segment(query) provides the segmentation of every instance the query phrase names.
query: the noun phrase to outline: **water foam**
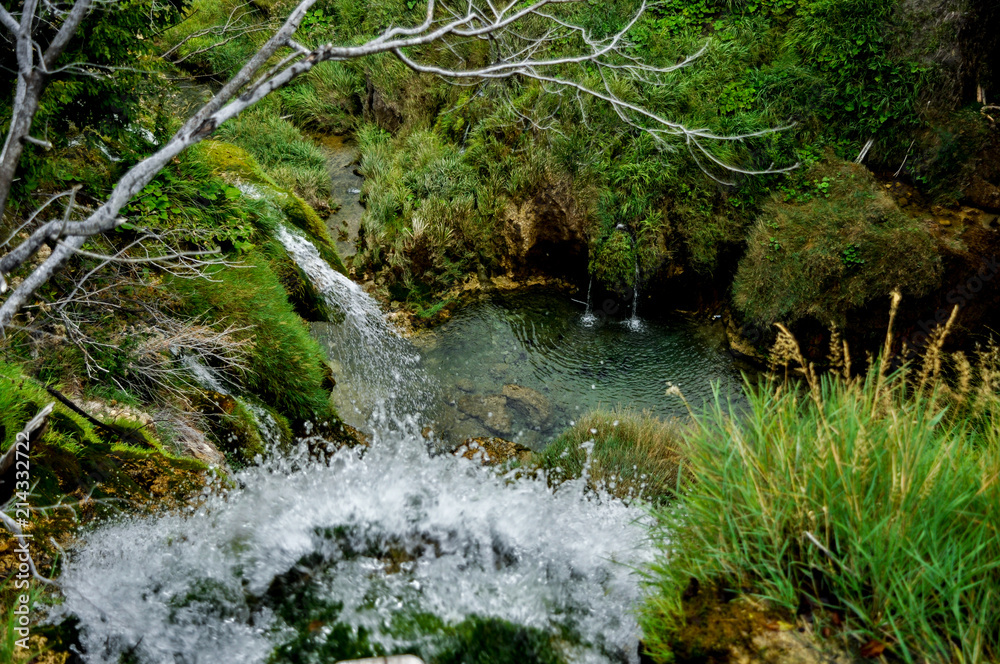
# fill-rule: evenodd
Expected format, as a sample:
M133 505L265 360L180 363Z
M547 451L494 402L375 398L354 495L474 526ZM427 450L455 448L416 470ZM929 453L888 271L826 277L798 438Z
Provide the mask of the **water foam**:
M556 633L576 631L585 645L571 651L572 661L637 661L639 629L632 612L640 599L640 584L633 570L652 558L641 511L606 496L585 496L580 481L552 491L543 480L503 478L466 459L429 456L417 436L382 435L363 457L349 450L338 452L328 465L308 465L290 474L285 459L237 475L239 489L210 497L194 513L125 521L90 532L62 575L66 599L58 613L77 616L88 663L116 662L126 652L145 662L264 662L276 646L289 638L289 628L263 599L282 577L308 578L314 592L343 606L338 621L365 630L389 652L406 652L423 647L391 632L393 617L408 611L427 612L453 624L471 615L494 617Z

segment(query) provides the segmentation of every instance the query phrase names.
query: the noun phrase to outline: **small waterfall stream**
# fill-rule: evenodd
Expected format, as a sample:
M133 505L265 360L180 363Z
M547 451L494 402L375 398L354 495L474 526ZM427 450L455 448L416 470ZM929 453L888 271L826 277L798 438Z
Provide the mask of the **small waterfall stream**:
M274 451L281 442L281 433L280 428L271 413L261 406L232 393L231 389L219 375L210 367L189 356L184 356L182 361L196 382L203 388L231 397L242 406L252 419L259 435L264 442Z
M88 532L68 560L61 580L66 597L53 616L77 618L84 660L90 664L183 662L189 664L335 661L362 653L415 653L432 660L456 625L470 619L500 619L547 634L571 662L637 662L640 632L634 614L642 593L636 570L652 559L645 512L603 493L585 492L582 479L550 489L545 478L504 477L468 459L429 454L418 424L430 387L416 352L395 335L374 301L349 280L328 267L309 240L282 228L276 235L342 319L328 345L342 372L360 372L372 386L372 404L384 416L371 418L372 444L365 452L341 449L325 463L309 462L305 444L236 475L231 489L206 491L204 502L186 513L127 519Z
M433 389L430 380L420 366L420 355L387 321L378 303L358 285L332 268L323 260L315 246L306 238L284 227L278 227L276 236L324 299L327 305L344 319L336 324L318 324L318 335L334 365L335 375L355 377L354 381L342 381L345 387L363 385L363 391L340 390L335 394L341 398L338 406L342 416L355 426L369 428L367 418L373 417L412 415L420 413Z

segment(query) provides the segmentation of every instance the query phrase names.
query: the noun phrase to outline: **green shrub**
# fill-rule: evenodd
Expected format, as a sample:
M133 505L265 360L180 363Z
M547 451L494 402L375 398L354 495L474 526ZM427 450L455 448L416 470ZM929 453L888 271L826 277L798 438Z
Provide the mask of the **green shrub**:
M360 102L365 91L364 77L349 63L326 63L311 70L300 83L281 90L282 107L292 116L298 126L326 133L343 133L353 128L360 110Z
M215 172L212 148L199 146L181 154L174 162L166 167L145 187L136 195L124 210L129 222L118 228L127 232L139 226L173 233L177 240L202 246L217 246L224 243L231 247L244 247L255 234L255 229L241 202L242 194L239 189L229 184Z
M848 312L864 306L898 288L907 295L924 295L939 284L941 267L934 240L926 228L900 211L890 196L879 189L872 175L862 167L847 163L830 162L818 165L803 174L803 181L798 186L774 195L765 206L749 237L749 247L738 268L733 288L735 306L754 323L763 327L779 321L789 324L810 316L821 323L842 325Z
M497 209L483 210L484 195L477 189L477 179L471 158L433 132L417 131L396 139L374 125L365 125L358 132L362 174L366 177L362 190L366 208L363 220L364 244L353 265L386 272L388 287L397 293L392 296L427 305L437 299L433 293L442 291L464 275L495 266L498 252L495 231Z

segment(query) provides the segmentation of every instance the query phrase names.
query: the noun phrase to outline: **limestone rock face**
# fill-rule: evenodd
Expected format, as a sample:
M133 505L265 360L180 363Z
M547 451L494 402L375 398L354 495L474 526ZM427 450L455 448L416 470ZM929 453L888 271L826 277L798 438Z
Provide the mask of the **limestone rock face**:
M758 332L751 328L738 326L731 316L727 316L725 321L726 325L725 333L727 345L732 353L764 366L767 362L767 355L761 351L759 347L762 340Z
M502 395L474 396L460 397L457 402L458 409L463 413L477 420L488 429L500 435L509 435L512 430L511 416L507 406L507 397Z
M506 247L506 254L503 261L505 269L512 273L523 273L533 266L540 267L547 273L558 273L567 271L571 266L585 259L587 250L586 215L579 210L568 184L558 183L543 187L530 199L507 210L502 221L501 231Z
M550 402L544 395L534 389L514 384L508 384L503 387L502 393L507 399L509 406L519 411L533 423L540 426L545 425L549 420L552 414L552 408Z
M374 84L369 78L367 82L367 88L363 108L366 119L373 121L382 128L392 133L397 132L404 122L402 113L393 100L387 99L383 93Z

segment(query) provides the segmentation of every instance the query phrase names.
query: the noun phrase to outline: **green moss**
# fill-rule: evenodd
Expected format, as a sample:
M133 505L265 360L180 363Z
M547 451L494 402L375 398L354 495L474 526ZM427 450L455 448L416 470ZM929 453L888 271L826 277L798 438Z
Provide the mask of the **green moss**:
M226 142L214 140L203 142L191 149L199 150L206 162L215 173L229 180L238 180L257 185L261 185L273 188L279 188L275 181L265 173L250 153L243 148Z
M934 241L926 228L901 212L891 198L879 189L872 175L861 166L834 160L817 165L805 173L797 187L775 195L769 200L749 237L749 249L739 265L734 284L734 302L742 313L762 328L777 322L792 323L810 316L823 324L843 324L848 312L884 296L898 287L906 295L921 296L939 284L941 267Z
M430 659L432 664L562 664L566 660L559 651L553 636L539 629L521 626L500 619L472 616L453 628L449 638L450 643Z
M338 314L330 309L321 293L317 290L310 279L288 254L282 245L276 241L272 241L265 244L263 249L270 261L271 267L279 279L297 313L304 319L308 321L329 321L334 319Z
M600 283L615 289L636 286L636 253L633 241L629 234L622 230L614 229L609 236L598 242L590 266L590 270Z
M217 131L217 136L224 141L240 146L249 152L278 185L294 192L316 207L327 208L331 184L327 164L327 156L320 147L304 136L300 130L283 118L278 98L269 98L222 125Z
M264 256L255 251L248 254L245 267L238 269L216 269L212 274L212 280L172 280L169 285L181 298L188 315L206 316L213 320L225 320L226 324L249 328L243 334L253 339L255 346L249 361L250 371L245 380L247 388L264 402L293 420L305 420L332 415L324 382L327 371L322 351L310 335L307 324L296 314L280 281Z
M336 249L325 223L308 203L294 194L289 194L285 197L282 209L289 221L297 227L306 232L315 245L326 262L343 274L347 274L346 269Z
M326 224L312 206L303 199L280 185L264 171L251 153L239 146L219 141L208 141L202 144L204 157L215 173L233 182L245 182L258 188L261 200L247 201L257 217L258 224L264 232L271 233L282 216L293 225L305 232L327 262L341 273L346 274L346 269L336 249ZM275 216L274 206L281 211Z
M203 473L206 466L197 460L176 457L165 450L161 442L140 423L123 418L105 421L131 434L125 440L97 427L53 398L39 383L27 376L16 366L0 362L0 437L5 452L14 442L17 434L38 411L49 403L56 403L43 435L31 445L31 463L34 500L39 504L54 504L65 494L81 489L98 497L129 497L141 502L144 496L148 497L158 476L166 480L160 487L189 483L191 474ZM133 472L135 464L141 462L145 470L139 475Z

